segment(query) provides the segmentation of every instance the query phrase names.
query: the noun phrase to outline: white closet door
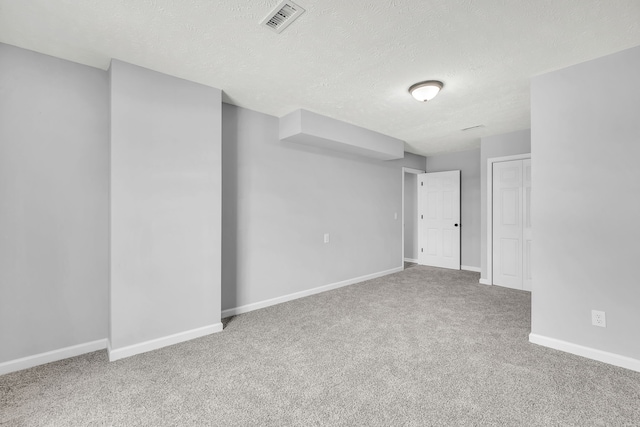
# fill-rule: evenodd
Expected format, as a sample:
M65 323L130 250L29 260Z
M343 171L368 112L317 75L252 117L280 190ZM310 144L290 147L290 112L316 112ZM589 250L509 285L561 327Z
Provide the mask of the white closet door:
M523 164L522 160L493 163L493 284L518 289L523 289L523 235L522 216L523 208Z
M460 170L453 171L419 174L419 236L420 243L419 264L460 270Z
M531 159L522 160L523 164L523 248L523 289L529 291L532 289L531 264L532 229L531 224Z

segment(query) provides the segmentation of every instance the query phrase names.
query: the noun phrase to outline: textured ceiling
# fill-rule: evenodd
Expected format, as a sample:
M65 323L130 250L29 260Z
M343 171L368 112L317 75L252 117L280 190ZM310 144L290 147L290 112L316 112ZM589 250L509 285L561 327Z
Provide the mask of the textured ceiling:
M640 45L640 0L384 0L358 1L330 0L295 0L307 11L280 35L258 24L280 0L0 0L0 41L106 70L110 57L222 89L227 102L280 117L300 107L361 126L407 141L407 151L425 155L478 147L480 137L526 128L530 126L529 80L532 76ZM446 86L436 99L425 104L415 101L406 91L411 84L428 79L441 79ZM481 124L485 127L464 132L460 129Z

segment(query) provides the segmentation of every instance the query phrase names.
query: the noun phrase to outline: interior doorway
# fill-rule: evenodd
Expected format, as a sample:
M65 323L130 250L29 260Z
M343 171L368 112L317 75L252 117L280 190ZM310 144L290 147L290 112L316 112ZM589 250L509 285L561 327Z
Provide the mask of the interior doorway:
M531 163L530 154L488 159L487 202L488 207L487 236L487 267L489 284L493 284L506 287L531 291L531 249L532 245L531 210Z
M459 270L461 262L461 205L460 201L461 191L461 174L460 170L419 174L418 179L419 221L419 241L420 249L418 258L419 264Z
M422 170L403 167L402 170L402 256L401 265L405 268L418 264L418 193L418 175L425 172Z

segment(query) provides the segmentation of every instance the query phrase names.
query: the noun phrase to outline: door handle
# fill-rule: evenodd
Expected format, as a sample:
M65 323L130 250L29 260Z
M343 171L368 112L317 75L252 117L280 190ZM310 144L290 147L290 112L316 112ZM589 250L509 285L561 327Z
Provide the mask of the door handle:
M455 227L459 227L458 226L457 222L456 224L454 224Z

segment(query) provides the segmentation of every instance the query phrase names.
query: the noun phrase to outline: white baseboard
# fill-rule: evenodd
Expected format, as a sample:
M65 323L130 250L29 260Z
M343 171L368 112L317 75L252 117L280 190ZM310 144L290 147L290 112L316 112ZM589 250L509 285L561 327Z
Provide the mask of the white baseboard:
M467 266L461 265L461 270L472 271L472 272L476 272L480 273L481 272L481 268L479 267Z
M107 348L110 362L132 356L164 347L176 344L197 338L214 333L222 331L223 327L222 322L194 329L151 340L136 344L116 349L111 348L110 342Z
M0 375L9 373L64 359L100 350L107 348L107 338L76 345L34 355L1 363L0 364Z
M480 284L487 285L493 285L486 279L480 278L479 281Z
M404 267L402 266L396 268L351 279L306 290L266 300L229 309L223 310L221 316L223 318L241 314L293 300L320 293L350 285L380 277L402 271Z
M530 332L529 341L532 343L562 351L587 358L635 371L640 373L640 360L588 347L536 334Z
M416 259L408 258L404 258L404 260L405 262L418 263L418 260Z

